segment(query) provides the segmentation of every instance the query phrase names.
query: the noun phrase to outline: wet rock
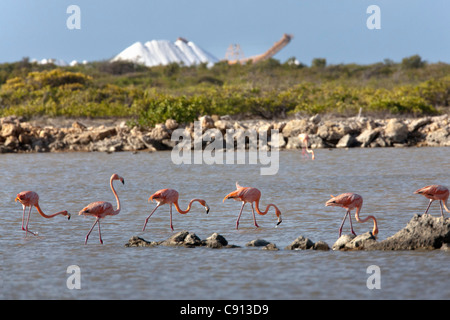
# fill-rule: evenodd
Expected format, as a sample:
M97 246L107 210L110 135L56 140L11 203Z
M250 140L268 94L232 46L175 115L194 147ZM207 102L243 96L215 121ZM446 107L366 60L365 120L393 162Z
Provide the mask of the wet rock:
M287 250L306 250L312 248L313 248L314 244L311 240L302 236L299 236L298 238L294 240L291 244L286 247Z
M366 232L366 233L359 235L358 235L350 241L345 244L345 249L354 250L362 250L376 243L376 239L372 234L371 232Z
M188 233L184 239L184 245L187 246L198 246L202 245L202 242L200 238L194 233Z
M195 233L191 233L185 230L183 231L178 232L161 243L161 245L170 246L183 246L190 247L203 245L201 240Z
M146 240L142 238L137 236L134 236L129 239L128 243L125 244L125 247L153 247L157 245L159 244L156 242L151 242Z
M330 248L328 244L326 242L322 241L316 241L318 242L314 243L313 250L319 250L326 251L330 250Z
M205 245L210 248L222 248L228 245L228 241L221 235L217 233L213 233L212 235L205 240Z
M251 247L261 247L266 246L271 243L263 239L256 239L247 243L246 246Z
M270 243L268 244L264 246L263 246L262 250L274 251L278 251L279 249L274 243Z
M337 241L333 244L332 249L333 250L340 250L344 248L347 243L348 243L356 237L355 235L351 234L344 234L339 237Z
M435 217L428 214L426 215L417 215L416 213L404 228L385 240L370 246L368 249L373 250L398 250L437 249L441 248L445 244L450 243L450 218L442 219L442 217Z

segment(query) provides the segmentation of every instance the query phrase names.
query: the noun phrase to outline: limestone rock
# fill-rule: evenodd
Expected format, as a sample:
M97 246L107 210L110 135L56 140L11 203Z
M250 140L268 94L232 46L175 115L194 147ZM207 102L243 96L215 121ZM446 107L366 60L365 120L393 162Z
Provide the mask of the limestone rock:
M210 237L206 238L205 243L206 246L210 248L220 248L224 247L228 245L228 241L221 235L217 233L213 233Z
M314 243L309 239L302 236L299 236L298 238L294 240L291 244L286 247L286 249L291 250L306 250L312 248L314 245Z
M386 126L384 133L385 137L393 143L403 143L406 141L408 134L408 126L402 121L398 119L390 119Z
M366 248L370 246L376 242L376 238L373 236L371 232L366 232L366 233L359 235L358 235L350 241L345 244L345 249L346 249L355 250L353 249L361 250Z
M340 250L344 248L347 243L348 243L356 237L355 235L351 234L344 234L339 237L337 241L333 244L332 249L333 250Z
M420 215L415 214L405 227L392 236L383 241L370 246L369 250L405 250L428 249L439 249L445 244L450 243L450 218L442 219L442 217L435 217L428 214Z
M133 237L129 239L128 243L125 244L125 247L152 247L157 245L159 243L148 241L142 238L137 236L133 236Z

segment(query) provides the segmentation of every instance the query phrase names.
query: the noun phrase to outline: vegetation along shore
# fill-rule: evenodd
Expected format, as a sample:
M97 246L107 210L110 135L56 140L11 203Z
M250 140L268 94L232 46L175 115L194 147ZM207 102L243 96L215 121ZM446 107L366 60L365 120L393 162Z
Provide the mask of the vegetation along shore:
M176 64L156 67L146 67L128 62L96 62L69 67L31 63L25 58L20 62L0 64L0 152L107 151L171 150L176 142L169 140L174 129L183 128L192 134L194 121L201 120L204 129L216 128L224 134L227 129L243 130L252 129L256 131L278 129L281 134L279 144L281 148L289 149L300 148L299 133L307 133L311 148L358 147L450 146L449 106L450 102L450 65L443 63L427 63L418 56L411 56L397 63L390 60L370 65L326 65L325 59L315 59L309 67L292 58L283 63L272 58L259 64L231 65L220 62L211 67L204 65L188 67Z

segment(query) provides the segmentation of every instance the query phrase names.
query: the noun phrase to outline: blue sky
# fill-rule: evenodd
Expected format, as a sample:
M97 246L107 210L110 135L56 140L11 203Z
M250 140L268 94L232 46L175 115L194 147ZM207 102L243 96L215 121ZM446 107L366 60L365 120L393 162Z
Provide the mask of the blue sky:
M264 52L285 33L294 34L292 42L274 57L282 61L294 56L300 61L309 65L312 59L318 57L326 58L328 64L351 63L367 64L383 61L386 57L398 62L404 57L418 54L425 60L432 62L442 61L450 64L450 0L280 0L276 1L260 0L166 0L162 1L142 0L111 1L99 0L2 0L0 4L0 63L17 61L25 57L32 59L55 58L69 62L73 60L103 60L111 58L136 41L144 42L154 39L176 40L180 36L192 41L220 59L224 58L226 50L230 44L240 44L246 57ZM381 12L381 30L369 30L365 23L370 15L365 12L369 5L379 5ZM73 4L79 6L81 11L81 29L68 30L66 22L70 15L66 13L67 7Z

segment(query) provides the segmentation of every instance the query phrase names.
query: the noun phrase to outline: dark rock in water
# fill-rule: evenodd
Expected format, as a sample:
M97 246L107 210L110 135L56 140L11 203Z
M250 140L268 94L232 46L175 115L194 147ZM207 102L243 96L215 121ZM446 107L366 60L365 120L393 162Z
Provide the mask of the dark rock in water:
M147 241L137 236L133 236L125 246L128 247L147 247L160 245L169 246L180 246L189 247L206 246L210 248L234 248L239 246L229 245L227 240L221 235L217 233L214 233L209 237L205 240L202 240L194 233L185 230L176 233L164 241L152 242Z
M340 250L344 248L346 244L353 240L356 236L352 234L344 234L339 237L337 241L333 244L332 249L333 250Z
M355 236L354 234L344 234L336 241L332 247L333 250L363 250L368 248L376 243L376 239L371 232L367 232L360 235Z
M195 233L191 233L185 230L183 231L178 232L161 243L161 245L172 246L183 246L190 247L199 246L203 245L201 240Z
M302 236L301 236L296 239L289 245L285 248L287 249L290 250L306 250L312 248L314 245L314 243L309 239Z
M326 242L322 241L317 241L319 242L314 243L313 250L319 250L326 251L330 250L329 246Z
M376 239L371 232L366 232L366 233L359 235L355 237L350 241L345 244L345 249L356 250L362 250L376 243Z
M274 251L279 250L277 246L273 243L271 243L263 239L256 239L247 243L246 246L251 247L262 247L263 250L267 250Z
M151 242L137 236L132 236L134 237L130 238L128 243L124 245L127 247L150 247L158 245L158 243L156 242Z
M450 243L450 218L435 217L428 214L424 215L414 215L412 219L408 222L407 226L392 236L381 242L374 244L367 248L371 250L396 250L439 249L445 244Z
M273 243L270 243L268 244L264 246L263 246L262 250L274 251L278 251L279 250L277 246Z
M222 248L228 245L228 241L221 235L217 233L214 233L204 241L205 245L210 248Z
M323 241L319 241L315 243L311 240L302 236L299 236L298 238L294 240L291 244L286 247L285 249L290 250L306 250L310 249L315 250L321 250L325 251L330 250L330 249L327 243Z
M246 246L253 247L262 247L270 244L271 243L267 241L262 239L256 239L247 243Z

